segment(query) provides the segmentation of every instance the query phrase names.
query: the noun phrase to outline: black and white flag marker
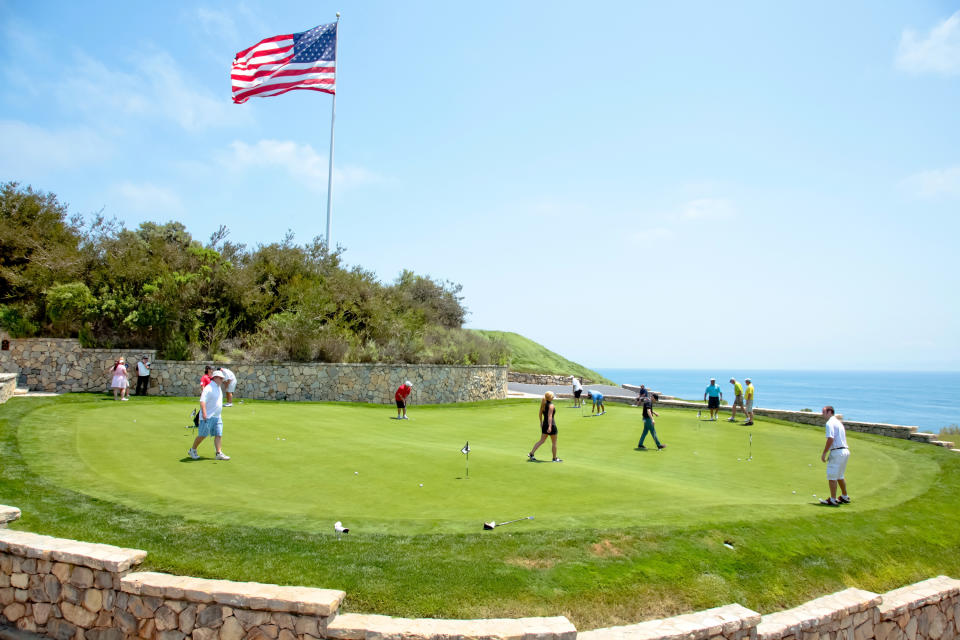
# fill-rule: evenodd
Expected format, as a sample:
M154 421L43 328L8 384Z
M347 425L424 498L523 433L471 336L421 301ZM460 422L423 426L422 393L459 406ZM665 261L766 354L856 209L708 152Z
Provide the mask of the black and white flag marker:
M468 440L462 449L461 448L461 453L466 455L465 479L469 479L469 455L470 451L469 442Z

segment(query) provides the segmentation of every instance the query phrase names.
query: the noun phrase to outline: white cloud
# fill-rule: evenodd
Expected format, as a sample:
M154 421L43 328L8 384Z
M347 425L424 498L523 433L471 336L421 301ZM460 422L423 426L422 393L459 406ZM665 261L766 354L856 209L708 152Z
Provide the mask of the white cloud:
M317 153L310 144L300 144L292 141L270 140L261 140L252 145L241 141L231 143L230 152L221 156L221 161L231 169L243 171L273 167L279 168L312 190L325 193L327 188L328 168L327 154ZM386 182L381 176L365 168L354 165L347 165L343 167L334 166L334 183L336 187L349 188Z
M53 169L70 169L102 162L114 153L112 145L96 132L87 128L67 128L51 130L18 121L0 120L0 174L11 177L18 176L31 176Z
M951 16L931 29L928 34L922 35L911 29L905 29L902 34L896 59L897 68L912 73L935 73L947 75L960 75L960 10Z
M229 42L236 42L238 39L237 27L232 15L227 12L210 9L204 7L200 7L195 10L195 15L199 24L207 36L214 38L222 39Z
M60 96L73 109L81 108L91 117L103 121L108 126L117 126L119 118L132 117L155 122L159 120L173 122L191 132L219 126L232 126L251 122L249 112L233 106L226 88L219 97L207 89L193 84L188 74L184 74L173 58L166 51L138 55L136 66L132 71L120 71L82 53L75 55L74 71L65 78L58 78L58 87L49 89L51 94Z
M184 209L181 199L173 190L148 183L136 184L128 182L124 182L115 185L109 190L117 201L117 207L122 210L118 213L132 212L140 214L166 216L171 217L182 213Z
M732 202L723 198L698 198L687 202L680 207L679 215L682 219L700 221L723 220L733 217L736 213L736 209Z
M902 185L915 194L924 198L932 198L940 196L960 196L960 166L929 170L916 173L903 180Z

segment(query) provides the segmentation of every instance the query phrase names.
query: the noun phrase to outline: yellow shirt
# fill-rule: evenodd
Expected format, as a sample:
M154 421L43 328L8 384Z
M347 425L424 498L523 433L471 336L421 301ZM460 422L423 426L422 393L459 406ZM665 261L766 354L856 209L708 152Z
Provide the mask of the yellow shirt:
M749 382L746 388L746 398L748 401L752 401L754 396L754 386L750 383Z
M743 389L742 385L738 382L734 383L735 392L735 396L739 396L738 397L743 395Z

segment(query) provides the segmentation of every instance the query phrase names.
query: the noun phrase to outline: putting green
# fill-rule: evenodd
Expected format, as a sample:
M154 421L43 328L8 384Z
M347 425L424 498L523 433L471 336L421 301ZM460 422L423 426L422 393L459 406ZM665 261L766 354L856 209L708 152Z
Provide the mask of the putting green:
M431 532L453 533L478 531L483 521L535 516L534 520L510 525L525 530L696 524L749 519L818 518L831 509L812 509L813 494L825 495L824 465L818 460L824 438L821 429L760 422L751 427L724 422L700 422L691 410L662 410L656 426L667 450L635 451L642 426L639 409L612 404L604 417L583 417L565 401L557 404L560 464L526 462L526 453L538 438L537 401L509 401L411 408L409 421L396 421L393 407L323 403L246 402L224 410L224 450L233 460L214 461L211 439L200 445L201 461L185 457L194 432L185 428L194 400L134 397L130 403L101 401L40 408L30 423L44 426L19 430L21 455L34 472L66 488L142 510L211 522L327 532L336 519L357 531L404 534ZM929 457L869 440L855 441L849 469L856 501L847 510L883 509L908 500L928 489L939 468ZM470 440L469 479L464 478L466 458L459 450ZM549 439L538 452L539 459L550 460Z

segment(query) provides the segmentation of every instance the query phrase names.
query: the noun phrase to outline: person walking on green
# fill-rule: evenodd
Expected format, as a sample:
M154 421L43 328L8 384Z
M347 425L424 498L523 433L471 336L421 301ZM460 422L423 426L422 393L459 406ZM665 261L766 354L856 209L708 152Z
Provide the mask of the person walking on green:
M644 428L638 444L638 450L647 450L643 443L648 433L651 435L658 450L666 448L658 439L655 427L654 415L658 417L658 415L653 408L653 402L659 400L659 395L655 393L651 395L644 395L641 400L643 408L642 413Z
M745 381L746 382L745 397L746 402L745 407L745 412L747 419L744 425L753 425L754 415L753 409L754 401L754 394L755 392L754 387L750 378L746 378Z
M743 392L743 387L736 379L731 377L729 381L734 387L735 397L732 406L731 417L727 420L734 423L735 421L738 406L746 415L746 410L744 405Z
M716 421L722 397L722 392L720 388L716 383L716 379L711 377L710 383L706 389L704 395L704 401L708 402L708 406L711 421Z

